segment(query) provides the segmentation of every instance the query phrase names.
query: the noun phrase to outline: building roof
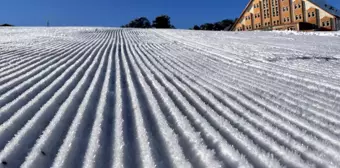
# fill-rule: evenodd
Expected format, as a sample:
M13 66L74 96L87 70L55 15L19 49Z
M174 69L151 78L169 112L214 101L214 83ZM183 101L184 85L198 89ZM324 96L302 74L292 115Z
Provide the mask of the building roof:
M327 12L338 17L340 17L340 10L336 8L328 3L327 2L326 0L308 0L318 6Z
M239 17L231 28L230 30L233 30L238 23L241 18L244 14L246 10L249 6L254 0L251 0L247 3L246 8L245 7L240 16L241 17Z

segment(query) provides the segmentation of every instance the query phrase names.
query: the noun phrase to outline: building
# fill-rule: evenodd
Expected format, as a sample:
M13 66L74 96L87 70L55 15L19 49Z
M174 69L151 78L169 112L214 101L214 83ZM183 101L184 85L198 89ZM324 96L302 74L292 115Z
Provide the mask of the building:
M325 0L250 0L240 17L233 26L231 30L236 31L266 30L322 30L329 31L340 30L340 10L338 10L334 7L326 3Z

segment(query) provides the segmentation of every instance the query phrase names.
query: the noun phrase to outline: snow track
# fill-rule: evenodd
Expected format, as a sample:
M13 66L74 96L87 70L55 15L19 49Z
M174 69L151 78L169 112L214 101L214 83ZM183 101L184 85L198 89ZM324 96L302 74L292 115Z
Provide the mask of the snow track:
M109 167L236 167L248 168L303 167L340 167L340 62L335 55L340 52L338 37L323 37L315 35L295 35L264 32L240 33L163 30L147 30L96 28L6 28L0 31L6 37L0 40L0 168L70 167L74 168ZM331 41L326 51L322 51L326 46L326 41ZM320 58L335 58L320 60ZM269 47L272 41L276 41ZM302 48L297 47L300 43Z

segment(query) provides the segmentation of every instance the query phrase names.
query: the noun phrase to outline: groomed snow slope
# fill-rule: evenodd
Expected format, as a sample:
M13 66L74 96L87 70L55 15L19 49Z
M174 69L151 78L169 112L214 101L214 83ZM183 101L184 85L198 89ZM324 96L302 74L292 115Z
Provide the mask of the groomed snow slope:
M249 32L240 33L232 32L215 32L172 30L147 30L92 28L2 28L0 34L0 168L29 167L33 168L62 167L76 168L81 167L115 168L124 167L198 167L243 167L273 168L280 167L340 167L340 33Z

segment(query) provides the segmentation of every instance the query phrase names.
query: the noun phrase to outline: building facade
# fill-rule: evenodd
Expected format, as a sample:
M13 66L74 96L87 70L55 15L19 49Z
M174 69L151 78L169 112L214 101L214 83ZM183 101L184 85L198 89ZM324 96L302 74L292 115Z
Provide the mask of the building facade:
M340 10L338 10L334 7L326 3L325 4L325 0L250 0L240 17L232 28L233 31L240 31L263 30L322 30L329 31L340 30Z

